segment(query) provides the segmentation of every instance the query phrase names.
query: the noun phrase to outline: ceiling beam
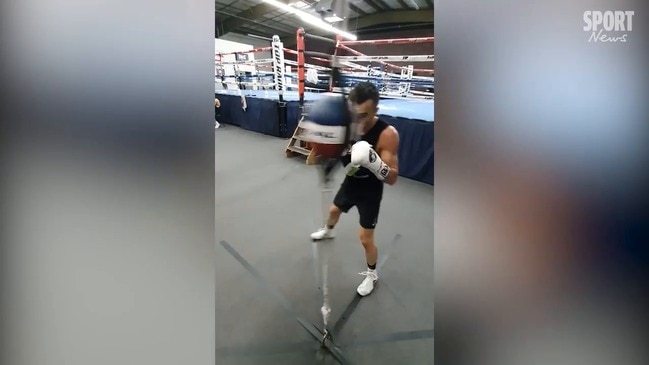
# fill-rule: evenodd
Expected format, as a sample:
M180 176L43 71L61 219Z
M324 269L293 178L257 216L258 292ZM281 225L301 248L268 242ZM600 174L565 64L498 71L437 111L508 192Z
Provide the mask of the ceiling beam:
M393 23L419 23L432 22L434 14L432 9L424 9L422 10L397 10L373 13L353 20L353 24L358 28L363 28L382 24Z
M277 8L267 3L261 3L237 14L228 14L220 10L215 10L218 13L230 16L217 27L220 34L226 34L235 30L241 26L255 21L264 15L277 10ZM373 8L378 12L383 13L396 11L400 10L392 10L381 0L364 0L367 4ZM369 14L353 4L349 3L349 7L359 15L358 19L364 18L367 16L375 16L378 14L376 13ZM279 29L272 26L257 24L265 28L281 32L282 34L286 34L285 30ZM405 21L409 22L409 18L405 20L396 20L399 21ZM403 3L403 0L398 0L402 3ZM359 27L361 26L359 22Z
M216 3L216 8L221 11L224 11L232 7L233 5L238 3L239 1L240 0L235 0L227 4L221 3Z
M227 19L223 22L221 27L223 34L234 31L235 30L244 23L254 21L264 15L279 9L273 5L266 3L261 3L248 9L240 12ZM215 11L219 14L219 9Z
M411 9L412 7L412 6L405 3L405 1L401 0L397 0L401 6L405 9Z
M398 23L405 25L409 23L428 23L432 22L434 13L432 9L424 9L420 10L398 10L378 12L368 15L350 19L346 23L352 24L359 29L383 24ZM308 30L309 33L335 39L335 35L318 29L317 27L312 29ZM286 37L282 37L282 41L287 44L295 44L295 36L291 35Z
M349 6L351 10L352 10L361 16L366 15L367 15L367 13L353 4L351 3L349 3Z
M281 29L271 26L259 23L252 19L243 18L236 15L217 11L216 13L225 15L230 17L225 21L221 22L218 16L215 20L215 33L222 36L223 35L235 31L240 27L246 25L253 25L267 29L270 31L269 33L282 35L291 34L285 30ZM227 25L225 24L234 19L238 21L237 28L231 28L228 30L224 27Z
M378 5L372 0L364 0L364 2L373 8L377 11L382 11L385 10Z
M398 23L431 22L433 19L433 9L411 10L384 10L372 0L365 0L365 2L378 11L369 15L361 9L350 4L350 8L361 15L355 18L349 19L348 23L353 24L357 28L363 28L388 23ZM260 18L264 15L277 10L277 8L267 3L261 3L247 10L234 14L230 14L217 10L216 13L231 16L222 22L217 21L216 28L219 34L226 34L235 30L239 27L245 25L252 25L252 23L269 30L278 35L292 35L292 32L269 25L259 24L256 20ZM315 34L328 36L329 34L317 31L311 31ZM432 4L432 0L426 0L427 3Z
M372 1L376 1L380 7L381 6L383 9L388 10L394 10L391 7L382 0L374 0Z

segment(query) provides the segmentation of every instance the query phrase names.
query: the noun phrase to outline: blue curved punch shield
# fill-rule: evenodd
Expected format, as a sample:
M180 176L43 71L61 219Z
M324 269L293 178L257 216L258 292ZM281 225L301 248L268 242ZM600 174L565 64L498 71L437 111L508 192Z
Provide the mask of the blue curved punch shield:
M309 109L304 121L302 123L306 139L314 144L314 148L318 150L319 154L328 158L334 158L339 156L344 146L348 143L349 131L351 120L349 111L342 95L324 95L313 103Z

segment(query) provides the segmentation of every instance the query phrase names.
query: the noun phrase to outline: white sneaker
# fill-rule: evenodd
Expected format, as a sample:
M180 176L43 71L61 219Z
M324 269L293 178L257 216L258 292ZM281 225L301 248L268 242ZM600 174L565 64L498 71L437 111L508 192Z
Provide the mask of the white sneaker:
M218 129L220 126L220 124L217 120L215 123L215 129Z
M357 289L357 293L362 296L368 295L373 291L375 284L378 280L378 276L375 270L371 270L367 269L369 270L358 274L366 276L362 282Z
M310 235L310 236L312 240L316 240L331 239L335 237L335 235L331 229L324 227L319 229L315 232Z

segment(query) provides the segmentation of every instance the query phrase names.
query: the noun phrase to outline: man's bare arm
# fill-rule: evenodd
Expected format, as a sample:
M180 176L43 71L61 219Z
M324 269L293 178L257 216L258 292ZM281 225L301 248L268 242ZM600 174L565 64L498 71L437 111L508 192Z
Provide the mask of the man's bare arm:
M398 176L398 160L399 138L398 133L394 127L390 126L383 131L379 139L377 148L380 152L380 157L383 161L383 162L389 166L390 170L384 181L387 185L393 185L396 183Z

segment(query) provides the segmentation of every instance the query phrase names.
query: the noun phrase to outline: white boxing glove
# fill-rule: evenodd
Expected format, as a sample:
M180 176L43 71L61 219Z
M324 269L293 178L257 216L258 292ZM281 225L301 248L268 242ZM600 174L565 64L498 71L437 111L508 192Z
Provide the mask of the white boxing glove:
M359 141L354 144L351 149L351 165L364 167L371 171L379 180L383 181L388 176L390 169L388 165L384 163L376 152L368 142L364 141Z

